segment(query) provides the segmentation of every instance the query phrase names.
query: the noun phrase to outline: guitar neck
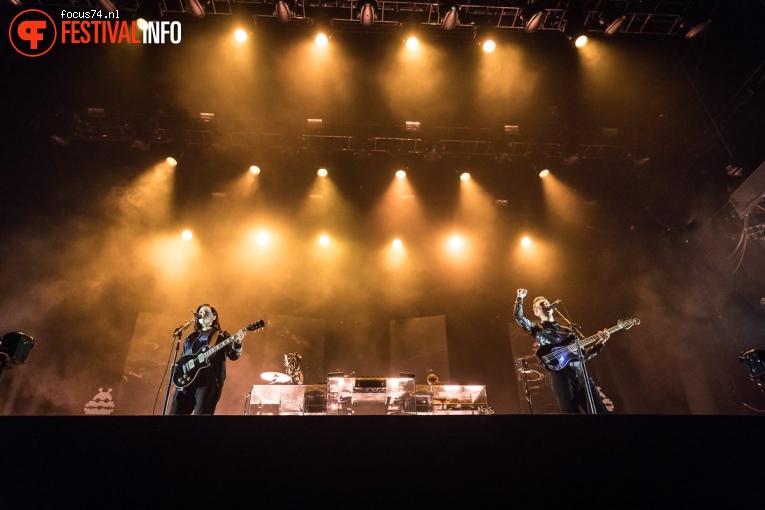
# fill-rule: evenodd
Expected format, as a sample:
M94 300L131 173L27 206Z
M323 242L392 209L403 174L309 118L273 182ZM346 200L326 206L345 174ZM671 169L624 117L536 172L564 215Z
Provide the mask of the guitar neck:
M218 343L204 352L204 357L205 359L211 356L221 349L225 347L238 338L243 337L247 330L245 328L230 336L221 342Z
M586 338L580 342L580 346L586 346L596 341L600 338L598 334L596 334ZM623 328L622 324L618 324L608 329L607 330L609 334L613 333ZM572 344L575 346L577 343Z

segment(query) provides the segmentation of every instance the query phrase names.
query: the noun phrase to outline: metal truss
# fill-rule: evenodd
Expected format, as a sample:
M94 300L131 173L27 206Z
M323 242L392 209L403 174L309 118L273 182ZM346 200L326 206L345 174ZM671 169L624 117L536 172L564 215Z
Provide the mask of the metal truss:
M592 0L580 2L569 0L550 0L544 4L541 32L564 31L574 22L588 33L602 33L605 28L605 16L614 12L622 13L626 16L620 32L626 34L663 35L668 36L683 35L687 30L691 12L698 2L691 0ZM474 35L478 27L499 30L522 31L526 25L521 11L527 5L527 0L463 0L458 7L460 23L452 33ZM390 0L376 0L377 6L375 25L362 28L367 32L398 30L406 24L439 27L444 10L448 8L445 3ZM366 0L290 0L294 25L304 26L327 21L335 28L350 30L362 29L357 12ZM250 14L256 22L275 22L273 0L202 0L206 16ZM186 0L114 0L118 10L131 14L153 10L161 15L189 15ZM101 8L97 0L22 0L25 8L37 7L93 9ZM278 23L285 28L293 23Z
M413 130L407 125L370 125L360 126L347 124L309 123L299 129L284 122L250 119L246 121L224 122L207 113L197 118L108 113L100 109L89 109L74 116L73 128L69 134L53 133L60 138L66 138L69 143L122 143L139 149L169 145L192 146L213 146L247 150L286 151L310 154L355 153L365 151L370 154L415 155L438 157L492 158L505 161L521 158L565 159L574 155L583 160L628 160L631 156L631 151L622 134L614 128L572 132L533 127L513 126L509 133L506 126L495 128L446 127L440 126Z

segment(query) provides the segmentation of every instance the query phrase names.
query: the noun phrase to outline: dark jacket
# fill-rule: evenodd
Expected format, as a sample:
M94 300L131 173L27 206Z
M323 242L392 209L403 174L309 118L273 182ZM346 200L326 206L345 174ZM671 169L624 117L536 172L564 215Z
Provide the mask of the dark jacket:
M209 377L213 377L218 386L222 386L226 378L226 358L235 361L241 357L243 350L240 348L235 348L235 343L232 342L206 360L211 364L205 371L211 372L207 379L199 377L199 383L202 384L204 380L210 381ZM198 320L195 323L194 330L185 338L183 350L183 355L198 354L203 347L195 343L202 333L201 325ZM210 307L216 318L212 325L212 328L209 340L209 347L213 347L230 336L228 332L221 329L217 310L211 306ZM210 305L202 304L197 309L197 313L204 306Z
M542 321L538 323L533 322L524 316L523 311L523 298L517 298L515 302L514 317L517 323L535 339L539 346L552 346L571 343L575 340L576 336L574 331L556 321ZM599 342L584 349L585 360L593 358L602 348L602 344ZM578 361L572 361L568 364L575 368L581 365Z

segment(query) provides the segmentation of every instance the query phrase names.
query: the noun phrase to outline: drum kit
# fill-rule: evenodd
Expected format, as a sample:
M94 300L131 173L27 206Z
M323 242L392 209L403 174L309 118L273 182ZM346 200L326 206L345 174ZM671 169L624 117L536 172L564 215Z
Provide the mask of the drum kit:
M297 353L286 353L284 356L284 366L287 373L275 372L264 372L261 374L261 378L271 384L303 384L303 375L300 366L302 356Z
M270 384L286 384L291 382L291 378L286 374L278 372L264 372L260 375L262 379Z

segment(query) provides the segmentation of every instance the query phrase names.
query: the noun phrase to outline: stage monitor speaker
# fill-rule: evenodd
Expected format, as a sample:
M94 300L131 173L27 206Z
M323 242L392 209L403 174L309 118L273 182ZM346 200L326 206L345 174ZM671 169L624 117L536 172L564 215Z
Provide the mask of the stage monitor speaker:
M765 160L738 188L731 193L730 200L738 215L742 219L750 213L754 207L758 205L765 197Z

